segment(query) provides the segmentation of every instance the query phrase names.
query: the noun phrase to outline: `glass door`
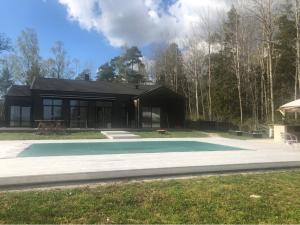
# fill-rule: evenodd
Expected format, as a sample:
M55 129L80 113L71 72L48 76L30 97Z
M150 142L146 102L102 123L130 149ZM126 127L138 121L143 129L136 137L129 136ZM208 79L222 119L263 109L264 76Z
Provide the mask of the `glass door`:
M24 127L29 127L31 125L30 122L30 115L31 107L21 107L21 126Z
M30 127L31 123L30 119L31 107L15 106L11 106L10 109L10 126L15 127Z
M142 127L145 128L160 128L160 108L158 107L143 107L142 110Z
M97 107L97 111L96 109L97 115L97 126L100 128L111 128L111 108L109 107Z
M86 101L75 100L71 100L70 103L70 127L73 128L87 128L88 126L88 102Z
M153 107L152 110L152 128L160 128L161 124L160 126L160 108L157 107Z

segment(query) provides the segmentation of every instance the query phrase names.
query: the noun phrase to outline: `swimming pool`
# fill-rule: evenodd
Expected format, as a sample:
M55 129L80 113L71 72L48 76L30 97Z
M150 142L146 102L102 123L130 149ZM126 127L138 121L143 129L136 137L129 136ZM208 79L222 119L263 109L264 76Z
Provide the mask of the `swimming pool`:
M133 142L108 142L86 143L51 143L33 144L17 155L17 157L32 157L55 156L63 156L86 155L94 155L117 154L145 153L175 152L186 152L209 151L227 151L242 150L242 149L230 146L221 145L195 141L135 141Z

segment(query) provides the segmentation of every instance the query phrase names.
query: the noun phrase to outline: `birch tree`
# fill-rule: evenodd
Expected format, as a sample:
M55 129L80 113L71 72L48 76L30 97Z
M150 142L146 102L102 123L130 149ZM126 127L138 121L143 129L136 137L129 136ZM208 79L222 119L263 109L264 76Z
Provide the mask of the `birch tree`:
M207 46L207 64L208 62L207 68L208 78L207 82L208 88L208 116L209 120L212 120L212 96L211 92L212 78L212 71L211 58L213 39L212 31L212 27L210 15L210 11L208 9L207 12L203 14L200 17L200 26L199 26L202 31L204 35L204 41L206 42Z
M274 54L273 50L274 44L274 37L275 29L274 22L276 18L275 16L274 7L274 0L252 0L253 5L251 10L261 24L264 39L262 40L266 47L267 69L269 89L269 96L271 111L271 122L274 123L275 119L274 93L273 87L274 67L273 60Z
M299 91L300 89L300 51L300 14L299 9L300 11L299 0L294 0L294 10L295 18L296 36L296 57L295 62L296 66L295 77L294 96L295 101L297 98L297 83L299 83ZM295 116L297 115L296 113Z
M186 41L185 47L186 51L184 61L184 65L185 71L187 78L194 88L193 88L195 107L195 118L198 120L200 117L199 112L200 114L200 109L199 102L201 102L202 119L206 120L206 112L204 100L204 94L203 87L202 83L204 82L203 75L205 72L204 68L205 68L205 46L201 45L199 37L196 32ZM199 98L199 91L200 93L200 101Z

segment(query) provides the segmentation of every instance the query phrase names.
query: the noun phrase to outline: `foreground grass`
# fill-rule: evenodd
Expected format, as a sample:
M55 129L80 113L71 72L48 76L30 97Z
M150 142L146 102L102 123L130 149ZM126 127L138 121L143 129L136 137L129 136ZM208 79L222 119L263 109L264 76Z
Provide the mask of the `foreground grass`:
M84 188L38 191L0 193L0 223L9 223L13 224L26 223L46 223L50 224L67 223L167 223L204 223L208 224L217 223L247 224L251 223L265 223L270 224L293 223L300 223L300 171L281 172L261 174L221 176L182 180L144 182L101 186L94 188ZM256 194L258 198L249 197Z
M35 132L0 132L0 140L47 140L68 139L97 139L106 138L99 132L101 131L93 131L73 132L66 132L54 134L50 134L44 135L38 134L34 131Z
M171 130L169 131L168 131L164 134L162 134L156 131L138 131L132 132L137 135L138 135L143 138L189 138L189 137L193 138L198 137L196 138L205 137L209 136L205 133L200 131L192 130L180 131L176 130Z

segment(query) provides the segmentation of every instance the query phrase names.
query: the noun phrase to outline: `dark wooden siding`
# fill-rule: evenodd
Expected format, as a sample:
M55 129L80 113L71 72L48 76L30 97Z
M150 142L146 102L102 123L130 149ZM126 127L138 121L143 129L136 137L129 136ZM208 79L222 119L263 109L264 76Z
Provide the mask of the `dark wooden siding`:
M62 116L66 126L69 126L70 116L70 107L69 100L75 99L78 100L86 100L89 102L88 107L88 127L95 128L96 126L96 101L107 101L112 102L111 121L111 128L123 128L130 127L132 128L141 127L141 119L137 125L137 110L134 105L134 100L136 96L120 94L106 94L84 93L72 92L50 91L31 90L31 97L13 97L7 96L5 100L5 117L7 126L9 125L10 105L31 106L31 120L33 126L37 126L36 120L43 120L43 98L52 98L63 99L62 112ZM185 99L166 88L161 88L140 97L140 109L144 106L161 107L161 127L170 128L184 127L185 111L184 113L185 105ZM142 118L141 109L140 111L140 118Z
M161 88L159 89L147 94L140 97L140 118L139 126L142 126L142 107L159 107L161 111L161 128L183 128L185 119L185 99L181 96L176 94L172 91L166 88Z
M33 109L32 104L33 99L29 96L6 96L5 99L4 106L5 110L4 111L5 125L8 126L9 126L10 116L10 112L11 106L16 106L31 107L31 121L33 121L33 117L32 113Z

